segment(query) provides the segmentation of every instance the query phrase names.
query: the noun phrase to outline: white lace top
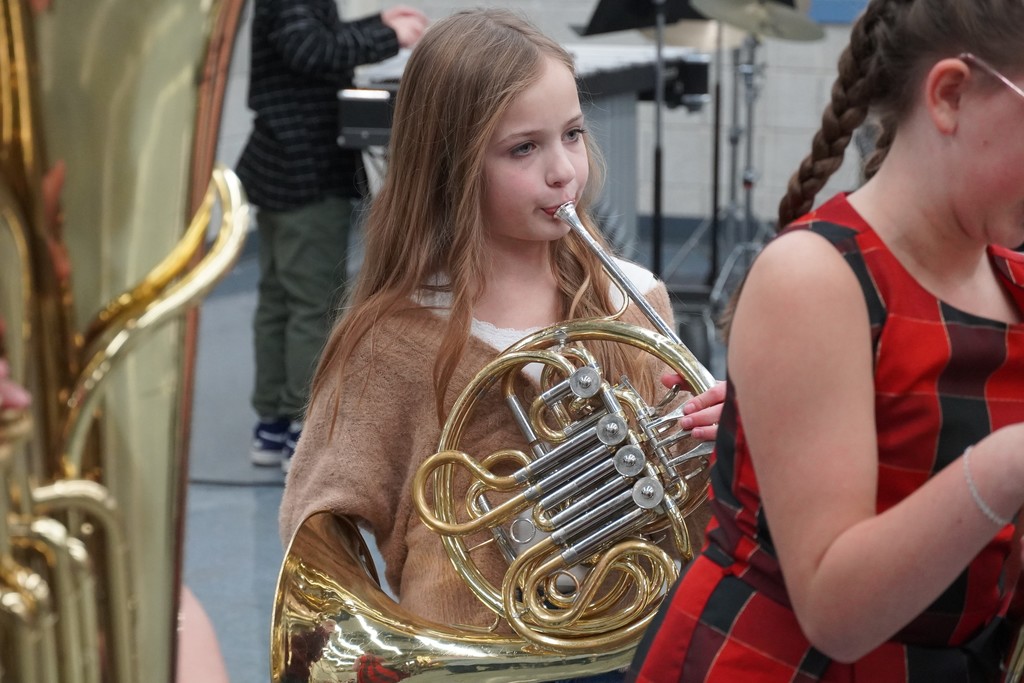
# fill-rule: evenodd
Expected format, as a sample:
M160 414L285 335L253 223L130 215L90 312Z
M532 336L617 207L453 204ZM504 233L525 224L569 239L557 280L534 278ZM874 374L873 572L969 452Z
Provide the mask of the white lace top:
M541 329L541 326L524 329L500 328L488 322L473 318L470 333L500 352L528 335ZM654 275L640 265L616 258L615 262L638 291L645 294L651 290L657 282ZM451 301L451 293L431 290L420 290L415 297L416 303L431 308L439 315L446 315ZM612 303L615 308L622 307L623 295L614 282L609 290ZM539 382L542 366L538 364L530 364L522 370L534 380ZM441 283L440 277L436 277L434 282Z

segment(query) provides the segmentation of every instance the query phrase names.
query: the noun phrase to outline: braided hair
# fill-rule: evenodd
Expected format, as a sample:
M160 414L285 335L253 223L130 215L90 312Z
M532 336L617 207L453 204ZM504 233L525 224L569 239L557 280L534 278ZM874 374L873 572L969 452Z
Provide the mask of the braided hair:
M871 178L881 165L896 135L899 124L915 104L918 84L935 60L969 51L1002 68L1019 69L1024 61L1020 38L1024 33L1024 0L871 0L851 31L850 42L839 58L838 75L831 90L831 100L823 113L821 127L813 139L811 152L802 162L790 181L778 210L779 230L811 209L816 195L842 163L845 151L854 133L872 110L877 111L880 128L874 151L865 163L864 177Z

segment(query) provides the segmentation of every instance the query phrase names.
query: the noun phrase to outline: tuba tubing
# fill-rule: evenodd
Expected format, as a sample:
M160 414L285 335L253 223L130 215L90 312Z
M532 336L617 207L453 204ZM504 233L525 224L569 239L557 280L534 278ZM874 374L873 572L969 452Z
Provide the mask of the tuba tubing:
M0 3L0 199L0 316L7 329L0 352L9 362L11 373L34 397L23 418L0 408L0 680L30 683L171 683L177 677L179 629L193 626L179 619L182 543L197 305L233 264L247 236L248 210L240 183L229 170L213 168L223 89L242 0L183 3L178 0L115 0L81 3L5 0ZM215 244L206 244L214 216L221 217ZM190 216L196 217L183 239L179 239ZM211 174L214 184L199 204Z
M27 413L0 410L0 515L4 522L0 526L0 623L13 624L13 636L8 639L17 665L13 672L24 680L52 683L58 682L57 662L61 660L58 647L57 618L52 592L45 578L14 556L12 550L20 534L9 527L7 521L11 516L10 489L7 484L9 473L15 463L14 447L28 436L31 428L31 421Z

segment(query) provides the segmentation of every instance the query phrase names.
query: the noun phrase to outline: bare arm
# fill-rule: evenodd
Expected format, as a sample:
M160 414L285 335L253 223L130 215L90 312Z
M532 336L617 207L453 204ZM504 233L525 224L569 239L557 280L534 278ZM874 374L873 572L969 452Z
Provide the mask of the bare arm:
M877 451L871 347L866 307L852 271L833 248L813 233L795 233L770 244L752 268L735 315L728 360L769 525L795 611L805 634L818 649L841 662L857 659L887 640L934 601L999 529L980 512L972 499L959 461L938 474L902 503L876 515ZM1024 475L1018 462L1024 446L1024 426L1013 426L995 432L973 448L970 462L979 492L999 514L1010 518L1024 500Z

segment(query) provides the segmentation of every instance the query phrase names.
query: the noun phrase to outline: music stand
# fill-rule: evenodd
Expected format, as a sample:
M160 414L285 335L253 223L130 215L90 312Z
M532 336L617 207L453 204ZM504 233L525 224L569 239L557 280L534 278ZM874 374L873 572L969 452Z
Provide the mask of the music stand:
M574 28L580 36L587 36L632 29L648 28L655 25L657 20L655 3L651 1L635 0L600 0L586 27ZM667 24L687 19L706 20L705 16L693 9L686 0L670 0L665 9L665 20Z
M713 21L689 5L688 0L600 0L586 27L572 27L581 37L624 30L647 28L653 26L657 27L656 49L657 49L655 87L656 114L654 160L654 182L652 216L652 272L661 278L662 242L662 116L664 101L664 59L663 54L665 25L682 20ZM716 79L713 101L714 145L712 176L713 191L711 225L711 268L706 284L711 288L717 279L719 255L718 243L720 198L719 184L721 111L720 79ZM720 63L722 59L721 32L720 27L715 59ZM780 4L795 8L796 0L772 0Z
M663 52L665 25L685 19L707 20L705 16L693 9L686 0L600 0L587 26L577 32L582 36L655 26L657 30L654 92L656 113L654 159L654 182L652 216L652 271L656 277L661 277L662 243L662 148L665 68Z

